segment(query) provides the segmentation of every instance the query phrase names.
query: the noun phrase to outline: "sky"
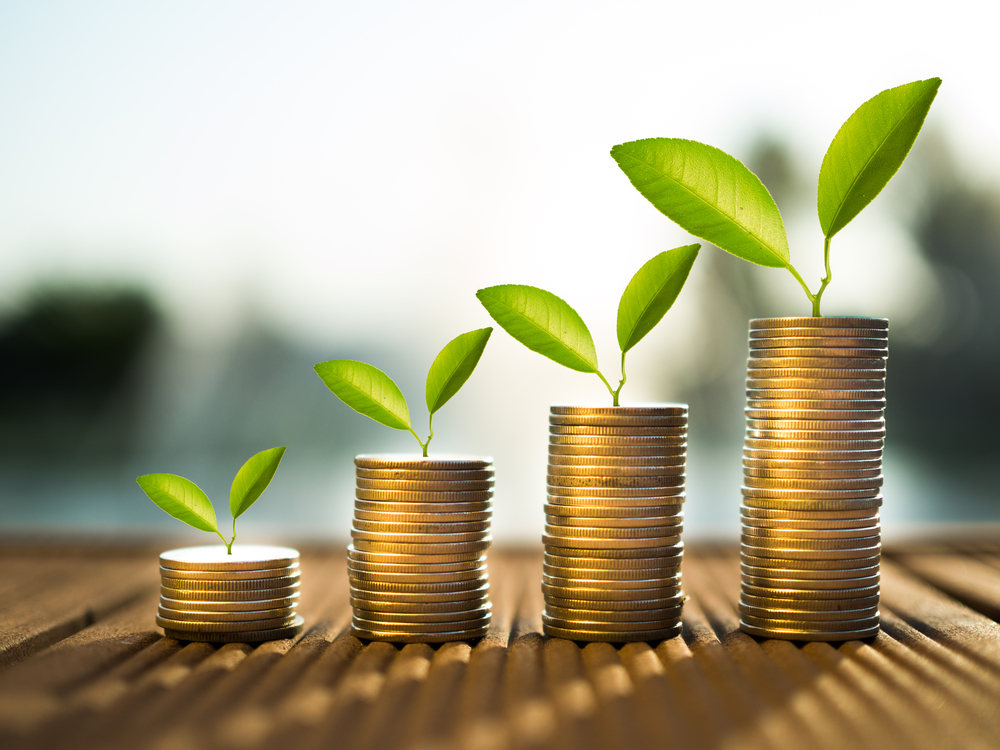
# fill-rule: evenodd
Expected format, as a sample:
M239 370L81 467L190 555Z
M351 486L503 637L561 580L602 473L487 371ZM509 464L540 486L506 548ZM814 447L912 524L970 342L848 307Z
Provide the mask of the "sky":
M415 364L407 382L418 383L437 350L455 334L491 323L473 295L477 287L523 282L552 290L569 301L590 325L603 364L616 359L614 327L618 296L643 261L691 239L638 195L608 155L613 144L653 136L693 138L745 158L762 130L785 139L803 174L816 175L830 139L856 106L884 88L937 75L944 81L924 129L947 142L969 180L995 185L1000 168L1000 101L996 96L996 10L982 3L852 2L818 5L787 1L693 3L643 2L346 2L5 0L0 5L0 314L16 306L34 284L54 279L117 281L150 289L188 351L211 355L251 319L311 346L329 346L329 358L350 356L363 346L406 352ZM436 425L463 435L480 423L478 442L514 466L530 452L541 471L545 437L540 428L549 404L604 400L599 381L559 368L495 334L482 367ZM907 318L929 281L900 225L912 190L905 165L881 197L835 239L835 280L824 297L825 311ZM711 342L692 301L705 284L701 262L673 311L632 357L628 400L640 402L662 392L663 373L653 369L660 353ZM822 240L815 214L787 220L793 261L813 286L821 272ZM790 314L807 314L808 306L790 275L759 268ZM814 181L800 202L815 204ZM511 507L537 507L534 496Z

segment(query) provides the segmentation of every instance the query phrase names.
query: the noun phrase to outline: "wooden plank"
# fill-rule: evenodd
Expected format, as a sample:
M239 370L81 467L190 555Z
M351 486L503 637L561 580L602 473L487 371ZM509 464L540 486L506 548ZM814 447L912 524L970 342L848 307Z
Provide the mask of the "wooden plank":
M947 554L921 555L905 553L893 555L891 559L912 573L971 608L996 621L1000 620L1000 579L996 568L970 555L953 553Z

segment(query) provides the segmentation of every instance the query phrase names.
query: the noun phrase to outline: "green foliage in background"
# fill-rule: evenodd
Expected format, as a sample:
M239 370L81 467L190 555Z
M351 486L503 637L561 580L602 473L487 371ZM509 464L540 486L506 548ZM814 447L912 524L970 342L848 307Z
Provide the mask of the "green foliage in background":
M514 338L531 350L537 352L570 369L597 375L612 395L613 405L618 406L621 391L626 381L625 356L663 317L677 298L697 256L700 246L694 244L659 253L642 266L627 285L619 304L617 324L617 335L621 352L621 378L615 389L599 370L596 350L590 331L578 313L567 303L556 295L533 286L508 284L477 290L477 297L494 320Z
M921 128L942 81L938 77L885 90L860 106L843 124L830 145L819 173L817 207L824 238L824 276L814 294L791 263L784 224L775 202L761 181L737 159L715 148L695 141L672 138L653 138L614 145L610 153L637 190L659 210L684 229L745 260L760 265L787 269L803 288L812 306L812 315L819 316L822 296L831 279L830 240L876 197L903 163Z
M428 456L428 445L433 436L433 415L455 395L471 375L482 356L493 328L483 328L461 334L445 345L431 365L427 376L425 398L429 414L429 435L423 442L412 427L408 406L399 388L387 374L372 365L354 360L332 360L316 364L314 370L331 392L356 411L390 428L410 432L421 446L423 455Z
M248 459L238 471L231 486L230 495L230 507L232 518L232 537L227 541L218 528L215 511L208 497L201 488L185 477L164 473L141 475L136 481L149 498L158 506L170 515L199 530L217 534L226 546L229 554L236 537L236 519L254 504L270 483L286 450L284 445L259 452Z

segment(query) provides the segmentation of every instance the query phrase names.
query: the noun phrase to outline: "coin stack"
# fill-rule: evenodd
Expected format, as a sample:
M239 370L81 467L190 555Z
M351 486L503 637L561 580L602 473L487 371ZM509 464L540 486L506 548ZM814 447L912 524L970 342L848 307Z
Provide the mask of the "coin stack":
M888 327L886 319L813 317L752 320L750 324L741 549L741 628L749 634L772 638L831 641L870 637L878 632L881 485Z
M590 407L552 406L550 416L548 480L544 542L543 594L544 600L543 624L546 635L574 640L616 642L662 640L679 634L683 596L681 588L682 531L688 408L684 404L637 407Z
M485 553L489 547L494 473L492 458L426 457L356 456L356 496L351 545L348 549L348 572L353 613L352 628L355 635L363 639L402 642L438 642L473 639L485 635L492 615Z
M161 586L157 625L163 628L166 636L180 640L214 642L258 642L292 637L300 632L303 621L297 613L300 584L299 555L297 550L284 547L247 545L234 545L230 555L221 544L169 550L160 555Z

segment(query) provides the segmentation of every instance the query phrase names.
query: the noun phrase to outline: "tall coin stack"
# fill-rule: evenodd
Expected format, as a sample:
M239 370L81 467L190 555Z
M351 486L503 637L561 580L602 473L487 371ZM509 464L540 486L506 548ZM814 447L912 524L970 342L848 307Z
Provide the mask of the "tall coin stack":
M160 555L161 586L157 622L167 637L190 641L221 642L257 642L291 637L300 632L303 621L297 613L300 584L299 555L297 550L284 547L245 545L234 545L230 555L222 544L169 550Z
M880 527L886 362L888 354L888 321L883 319L813 317L761 319L750 322L741 547L741 629L760 637L828 641L870 637L878 633Z
M682 530L687 434L687 405L676 404L641 407L588 407L552 406L550 417L548 480L542 589L544 597L543 627L547 635L574 640L620 642L668 639L680 633L683 596L681 588Z
M402 642L438 642L473 639L485 635L491 618L486 553L491 541L490 530L494 476L492 458L361 456L356 457L356 496L351 545L348 549L348 572L353 613L352 628L355 635L363 639Z

